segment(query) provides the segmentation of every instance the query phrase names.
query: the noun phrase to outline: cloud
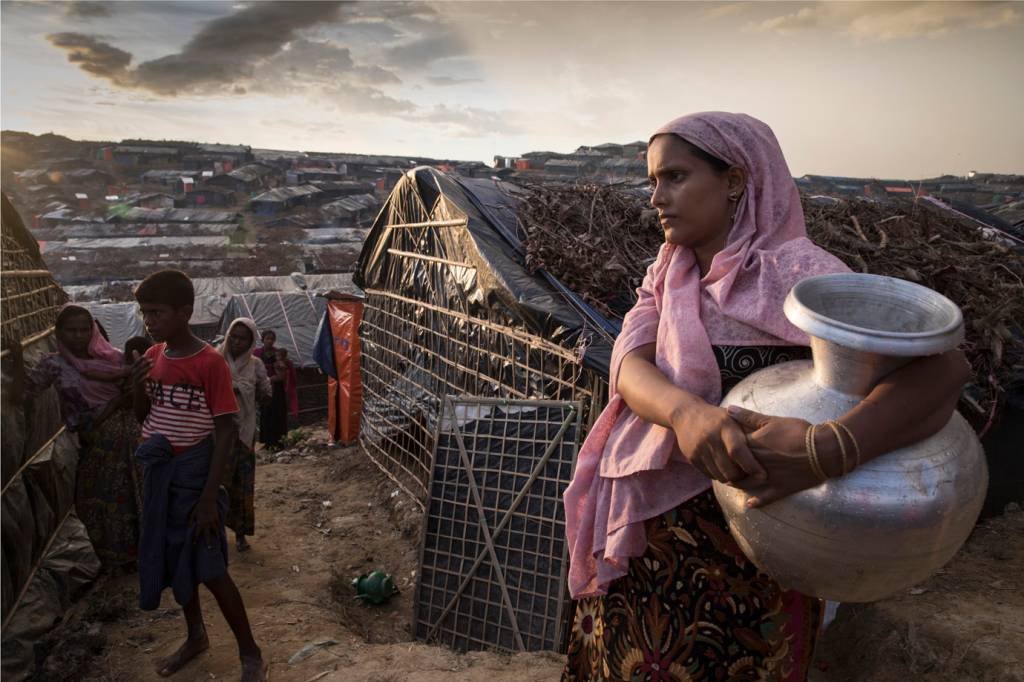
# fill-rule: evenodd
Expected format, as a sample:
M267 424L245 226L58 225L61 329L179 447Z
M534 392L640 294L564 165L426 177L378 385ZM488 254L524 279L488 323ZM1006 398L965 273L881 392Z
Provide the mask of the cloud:
M349 49L333 42L298 39L285 45L279 53L262 63L254 72L254 80L264 82L270 87L278 87L284 81L293 88L303 85L329 85L340 80L358 82L371 85L397 84L402 82L396 74L379 66L356 64Z
M181 52L139 64L136 76L140 86L161 94L175 94L181 91L200 90L219 87L242 78L252 77L255 62L275 55L285 45L296 38L299 30L337 19L341 5L336 2L265 2L248 6L233 14L209 22L185 45Z
M132 83L132 74L127 70L133 55L106 43L93 36L69 32L47 35L48 40L55 46L68 52L68 61L79 66L83 71L108 80L115 84L130 87Z
M155 96L166 100L178 97L209 94L241 98L248 95L305 97L319 108L345 115L384 116L418 124L430 124L457 138L502 133L519 134L523 129L515 124L516 116L480 108L417 103L389 92L390 87L403 84L394 67L421 72L439 60L466 55L466 47L453 33L453 27L426 6L399 3L344 5L333 3L263 2L246 5L229 15L208 20L177 52L133 66L133 55L109 43L105 37L80 33L60 33L47 36L52 45L67 52L69 61L91 75L109 82L128 97ZM358 61L349 46L322 37L329 32L309 30L330 24L349 29L348 21L358 21L364 28L376 21L392 21L404 43L375 44L377 63ZM422 81L438 88L481 82L478 78L428 74Z
M444 104L439 104L431 108L418 113L411 118L446 127L449 133L458 136L472 137L495 134L516 135L526 132L526 127L514 122L521 119L521 113L510 111L495 111L471 107L451 107Z
M717 19L736 15L745 12L750 8L750 4L745 2L724 2L722 3L713 5L702 12L702 16L706 19Z
M466 48L456 36L446 31L444 34L417 38L409 42L392 47L385 51L385 63L407 70L421 70L429 68L437 61L466 54Z
M444 87L447 86L456 86L460 85L478 83L482 82L482 79L478 78L461 78L445 76L428 76L427 79L431 84Z
M990 30L1014 24L1021 20L1022 14L1012 3L1000 2L857 2L853 3L819 3L803 7L796 12L775 16L746 26L749 30L786 34L813 29L819 29L843 33L863 41L885 41L923 36L937 38L963 29Z
M69 18L90 20L94 18L103 18L112 16L114 3L88 0L77 0L67 4L65 13Z
M300 30L339 20L340 4L312 2L267 2L250 5L228 16L215 19L203 26L179 52L142 63L131 70L132 55L93 35L74 33L61 33L47 36L53 45L68 52L68 59L90 74L105 79L122 88L147 91L165 97L187 94L239 94L249 91L276 93L296 93L312 88L332 88L342 85L381 86L401 83L395 73L381 66L356 63L349 49L334 42L308 39L299 36ZM399 5L394 8L377 8L393 14L422 10ZM382 92L372 96L374 108L379 110ZM365 88L358 92L371 92Z

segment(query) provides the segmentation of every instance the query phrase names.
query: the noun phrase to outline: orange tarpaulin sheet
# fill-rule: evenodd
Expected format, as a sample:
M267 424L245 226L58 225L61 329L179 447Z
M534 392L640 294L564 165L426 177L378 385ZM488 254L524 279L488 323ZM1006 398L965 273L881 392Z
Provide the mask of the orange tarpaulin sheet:
M360 343L358 333L363 311L362 301L354 299L330 299L327 304L327 310L333 341L333 351L338 379L328 379L328 429L332 440L341 443L352 443L358 439L362 405L360 366Z

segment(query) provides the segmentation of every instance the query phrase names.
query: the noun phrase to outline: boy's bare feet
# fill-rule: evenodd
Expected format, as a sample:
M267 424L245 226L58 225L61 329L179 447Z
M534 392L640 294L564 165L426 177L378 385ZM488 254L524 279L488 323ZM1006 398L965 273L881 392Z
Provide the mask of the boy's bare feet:
M164 677L168 677L174 674L178 671L194 658L209 648L209 640L205 632L201 638L194 639L190 638L183 643L176 652L158 662L157 671L160 676Z
M266 682L269 678L269 664L263 660L261 656L253 657L242 656L241 661L242 667L241 682Z

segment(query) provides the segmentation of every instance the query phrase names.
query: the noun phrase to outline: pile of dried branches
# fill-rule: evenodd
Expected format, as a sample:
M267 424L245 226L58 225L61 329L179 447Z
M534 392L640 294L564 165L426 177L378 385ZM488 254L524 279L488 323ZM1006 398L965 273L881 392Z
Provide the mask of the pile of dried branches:
M1024 374L1024 255L980 234L977 224L924 202L833 201L802 198L810 238L856 271L899 277L922 284L947 296L962 308L967 326L964 348L974 371L972 389L965 394L966 403L975 413L975 421L991 421L1004 392ZM634 291L661 244L662 234L657 222L648 213L645 195L602 186L533 187L519 214L527 235L528 267L546 269L600 311L620 317L636 299Z
M631 193L603 185L573 185L569 186L531 186L519 212L519 218L527 234L527 268L532 272L541 267L551 273L570 289L604 314L621 317L636 302L635 288L639 286L663 239L663 235L655 215L648 211L647 198L641 193Z

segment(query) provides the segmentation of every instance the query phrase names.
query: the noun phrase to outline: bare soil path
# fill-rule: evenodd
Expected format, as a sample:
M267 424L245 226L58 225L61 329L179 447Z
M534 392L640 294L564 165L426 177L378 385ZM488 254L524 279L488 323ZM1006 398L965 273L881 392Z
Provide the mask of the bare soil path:
M401 493L355 448L328 447L321 437L314 436L296 448L257 467L256 500L257 531L250 552L237 554L231 541L231 572L241 591L258 641L271 664L271 680L386 682L408 680L424 682L462 680L556 680L563 664L560 657L544 654L511 656L491 651L460 655L447 649L412 642L410 627L418 543L419 517L410 500ZM77 648L92 649L92 653L82 652L81 673L63 679L148 682L162 679L154 670L155 659L171 654L184 637L184 621L168 590L159 610L145 613L135 608L137 577L120 576L101 586L79 607L84 624L76 636L56 647L47 667L56 675L71 673L68 661ZM239 663L234 640L209 593L201 589L203 609L212 647L171 679L188 680L238 679ZM350 579L380 567L393 575L401 593L384 606L365 606L355 601ZM301 660L289 663L306 645L322 643Z

